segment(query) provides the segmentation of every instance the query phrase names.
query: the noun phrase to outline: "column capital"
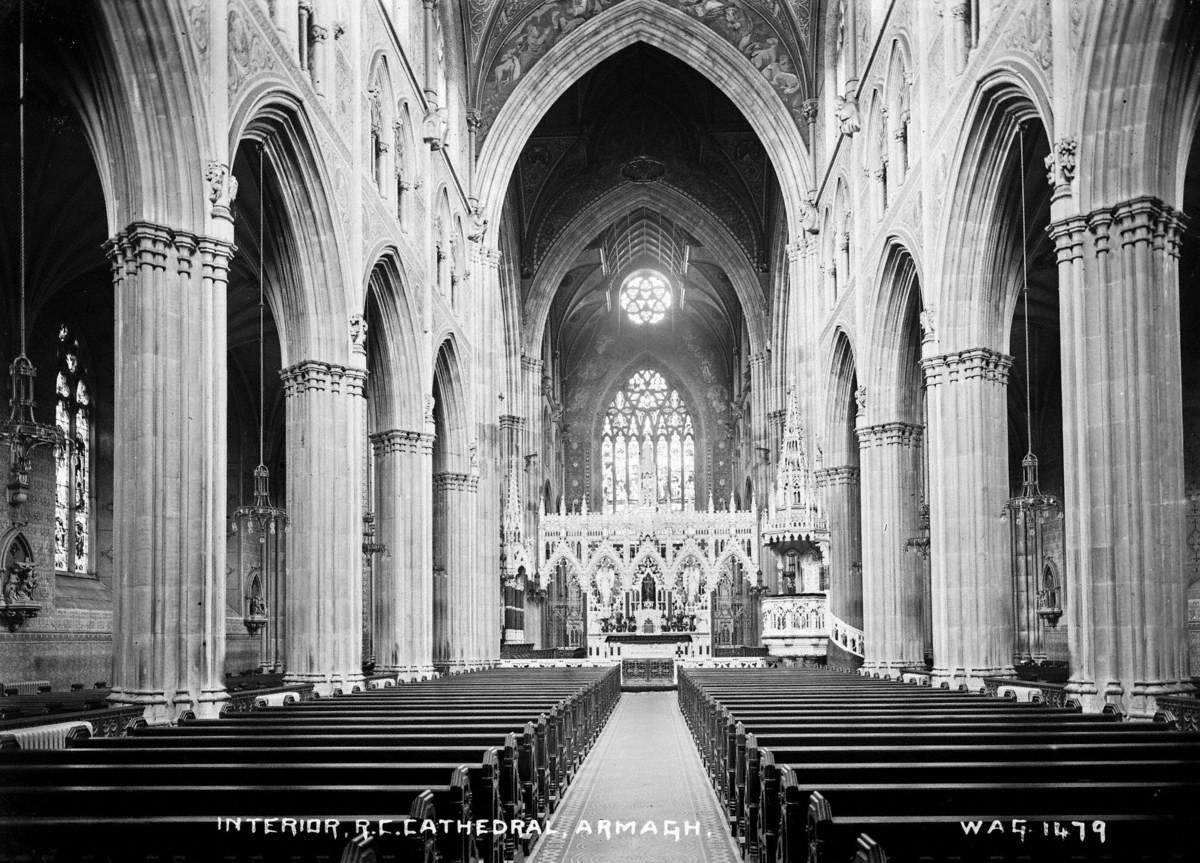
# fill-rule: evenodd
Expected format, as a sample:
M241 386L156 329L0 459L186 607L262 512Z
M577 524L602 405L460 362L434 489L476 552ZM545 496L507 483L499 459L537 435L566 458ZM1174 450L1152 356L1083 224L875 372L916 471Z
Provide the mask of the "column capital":
M857 466L845 465L820 469L813 473L819 487L831 488L851 485L858 482L860 477L860 470Z
M521 359L521 363L522 369L528 372L534 373L540 376L544 363L541 358L522 354Z
M920 363L928 386L977 379L981 379L1006 385L1013 361L1012 356L987 348L974 348L967 350L924 358Z
M502 252L497 248L485 246L481 242L475 244L474 255L476 260L485 267L494 270L498 269L502 260Z
M174 246L175 231L165 226L143 221L137 221L132 223L105 243L104 249L114 269L114 274L139 267L146 266L162 270L166 270L168 257Z
M435 436L431 433L399 429L390 429L369 434L373 454L377 456L394 453L431 455Z
M1047 232L1055 245L1058 264L1063 264L1081 258L1083 254L1083 246L1087 231L1088 223L1084 216L1074 215L1051 223L1047 228Z
M769 360L769 350L763 350L750 355L748 359L752 370L756 369L760 371L764 368Z
M922 438L924 426L902 422L889 422L858 427L855 432L862 447L882 446L919 446Z
M435 491L461 491L471 493L477 492L478 488L479 477L472 474L457 472L439 472L432 475L433 486Z
M333 363L313 360L303 360L279 371L284 387L285 397L292 397L311 391L327 391L333 394L345 394L354 397L365 397L365 384L368 374L366 370Z
M503 414L499 416L499 428L502 430L523 430L526 426L526 417L512 414Z

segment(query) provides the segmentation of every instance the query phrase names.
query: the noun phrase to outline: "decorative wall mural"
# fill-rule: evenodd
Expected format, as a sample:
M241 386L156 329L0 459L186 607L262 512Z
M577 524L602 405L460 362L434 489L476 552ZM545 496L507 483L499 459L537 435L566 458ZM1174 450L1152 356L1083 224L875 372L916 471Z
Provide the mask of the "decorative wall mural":
M796 4L799 8L790 11L778 0L660 0L705 24L736 48L772 86L799 126L803 129L802 104L807 97L808 72L801 35L808 32L807 4ZM504 2L493 22L491 33L482 48L482 77L478 89L482 123L479 135L481 143L506 100L520 81L552 46L582 24L623 0L510 0Z

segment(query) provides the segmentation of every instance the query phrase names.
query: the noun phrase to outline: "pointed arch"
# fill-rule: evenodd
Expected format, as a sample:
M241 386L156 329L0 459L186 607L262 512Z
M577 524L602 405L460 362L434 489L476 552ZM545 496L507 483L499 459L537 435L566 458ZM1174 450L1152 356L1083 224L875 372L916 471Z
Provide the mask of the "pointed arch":
M364 314L369 326L367 342L370 398L377 429L403 429L418 430L423 428L423 390L419 382L427 379L426 364L420 345L421 316L412 285L397 247L389 246L380 253L368 276Z
M278 220L280 235L272 238L280 252L275 257L276 277L268 295L279 328L282 364L286 366L301 360L316 359L348 364L350 360L346 332L350 315L361 307L360 283L346 279L348 262L342 256L341 229L334 216L338 209L331 194L326 161L314 143L316 138L302 102L294 94L267 86L249 94L232 118L230 150L236 152L240 143L262 142L280 212L271 215Z
M1010 275L995 267L994 257L998 249L1009 246L1003 239L1020 241L1019 232L1006 225L1005 197L1013 192L1001 182L1016 157L1019 124L1032 120L1039 121L1048 140L1055 139L1049 103L1035 73L1023 71L1014 60L1009 67L998 70L980 81L974 93L950 175L953 192L938 227L942 277L939 295L927 298L927 304L936 309L940 353L976 347L1005 351L1016 286Z
M434 414L436 433L434 448L434 473L447 472L467 473L470 467L469 458L469 435L467 401L467 386L465 378L463 359L459 354L457 338L450 334L440 345L437 351L433 374Z
M874 281L877 293L867 335L869 359L864 382L869 391L868 412L872 422L901 421L923 424L923 419L918 417L911 396L923 386L919 366L922 337L919 322L920 313L925 310L918 266L909 246L894 235L885 240L880 266Z
M832 347L826 410L828 450L825 454L825 462L833 466L858 465L858 445L854 433L856 409L855 390L858 380L853 344L847 332L839 327L834 334Z
M747 254L720 220L697 205L693 199L662 183L648 184L627 184L611 190L577 214L555 239L537 272L523 310L523 319L528 322L524 336L523 351L532 356L537 354L558 287L582 251L609 224L624 214L642 207L669 211L677 224L689 232L721 261L745 312L743 316L749 330L752 353L763 350L766 344L765 316L756 313L767 305L760 281Z
M809 149L779 95L748 59L722 37L687 14L652 0L624 0L585 22L557 42L538 62L535 70L519 81L492 124L478 159L479 198L489 225L487 243L494 246L508 184L519 154L537 122L570 85L607 58L634 43L646 43L676 57L698 71L745 109L745 116L764 145L780 184L790 224L798 221L813 175Z

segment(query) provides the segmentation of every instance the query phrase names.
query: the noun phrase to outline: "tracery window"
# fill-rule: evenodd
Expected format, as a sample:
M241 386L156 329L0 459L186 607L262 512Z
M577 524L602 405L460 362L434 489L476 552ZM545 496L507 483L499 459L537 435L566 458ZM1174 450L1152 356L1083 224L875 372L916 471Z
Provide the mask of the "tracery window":
M65 323L59 327L56 384L56 423L65 436L65 446L55 449L55 522L54 547L56 570L65 572L87 573L89 562L89 521L91 486L91 472L92 398L87 369L83 363L79 343Z
M625 281L620 293L620 306L635 324L653 324L663 320L671 304L671 293L669 284L663 276L652 270L640 270L631 274Z
M689 508L694 502L695 435L692 418L679 392L670 387L658 371L643 369L635 373L614 397L605 414L602 433L603 484L606 508L614 512L640 506L663 506L673 510Z

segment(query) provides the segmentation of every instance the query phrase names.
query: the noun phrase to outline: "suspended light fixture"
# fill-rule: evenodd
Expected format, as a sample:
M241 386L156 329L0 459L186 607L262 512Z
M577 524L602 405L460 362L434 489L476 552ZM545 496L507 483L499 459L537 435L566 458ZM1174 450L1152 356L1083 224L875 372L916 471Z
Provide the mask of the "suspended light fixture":
M1010 529L1015 631L1014 659L1018 662L1040 662L1046 659L1041 622L1055 625L1063 613L1063 594L1057 571L1047 555L1047 540L1063 513L1059 498L1041 492L1039 481L1039 461L1032 448L1032 421L1028 265L1025 183L1025 123L1018 125L1020 183L1023 324L1024 328L1024 372L1027 451L1022 460L1022 494L1008 500L1004 508Z
M10 365L10 412L7 420L0 428L0 441L7 443L9 452L8 503L16 511L9 518L16 525L27 524L24 505L28 501L33 454L41 446L66 446L65 434L55 425L39 423L36 418L35 380L36 369L27 355L26 306L25 131L25 48L24 3L18 2L19 25L18 76L19 153L18 168L19 246L18 307L19 353ZM0 617L12 632L37 614L41 607L34 597L38 582L32 547L22 533L15 533L0 549L0 580Z
M250 581L245 599L245 614L243 622L249 634L253 636L268 622L267 596L263 592L269 589L271 599L277 603L282 595L281 568L278 551L279 536L287 529L288 517L285 508L273 506L270 499L270 478L264 455L265 402L264 344L265 328L264 253L265 238L264 223L264 145L258 144L258 192L259 196L258 267L258 356L259 388L258 439L259 461L253 472L253 504L239 507L234 512L233 532L249 537L257 536L258 554L258 575ZM264 658L264 665L274 665L270 658Z

